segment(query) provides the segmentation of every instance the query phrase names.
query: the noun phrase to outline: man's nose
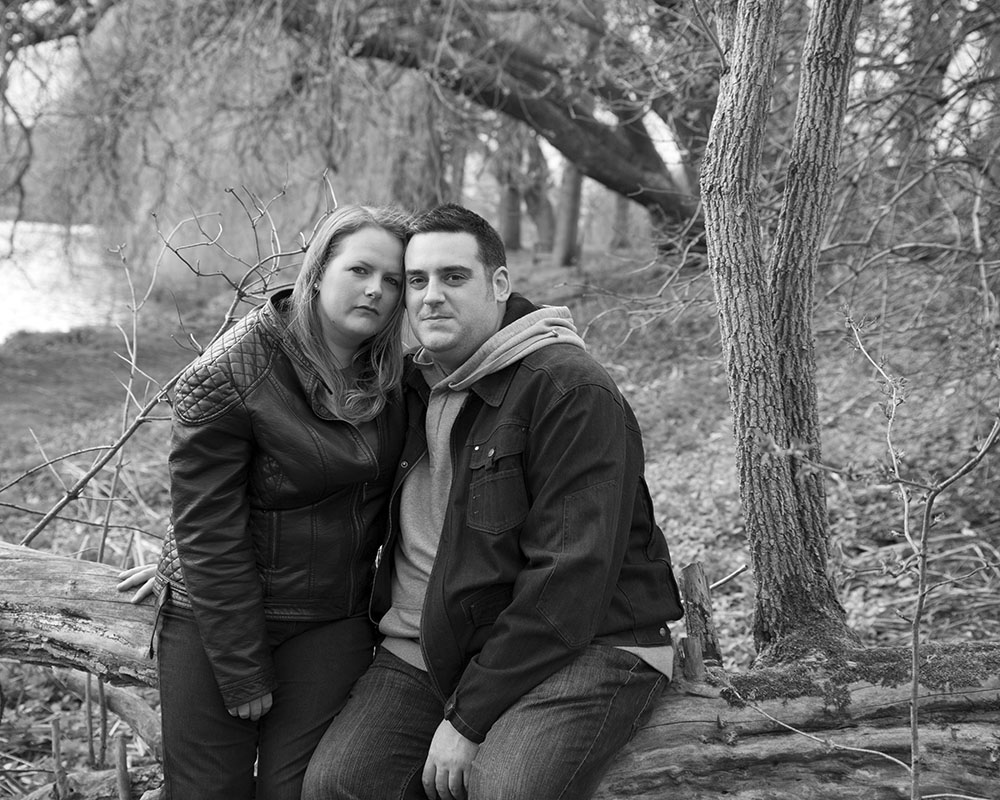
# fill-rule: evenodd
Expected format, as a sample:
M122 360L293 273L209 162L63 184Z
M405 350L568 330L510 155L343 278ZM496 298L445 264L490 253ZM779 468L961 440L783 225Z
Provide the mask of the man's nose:
M423 302L428 305L433 305L441 303L443 299L442 285L440 281L431 278L427 283L423 298Z

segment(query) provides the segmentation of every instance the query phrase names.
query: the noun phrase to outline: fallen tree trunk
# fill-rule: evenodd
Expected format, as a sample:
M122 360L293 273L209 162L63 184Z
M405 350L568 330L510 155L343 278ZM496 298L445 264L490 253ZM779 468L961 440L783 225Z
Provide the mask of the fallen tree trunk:
M596 795L599 800L618 798L693 800L720 795L737 800L892 799L909 797L910 703L909 651L902 648L855 649L827 662L794 664L735 675L713 668L693 672L708 675L704 681L677 680L618 759ZM155 684L155 669L147 653L153 624L152 604L134 606L114 588L116 571L108 566L59 557L0 543L0 656L91 671L111 683ZM958 795L996 800L1000 794L1000 644L925 646L921 673L920 704L923 794Z
M744 691L764 685L772 696L743 706L729 702L736 699L729 689L680 682L664 698L607 775L596 799L628 798L686 800L723 796L732 800L896 800L910 797L908 768L912 742L909 727L910 685L884 685L861 678L846 687L828 683L829 696L822 691L824 676L818 675L818 693L785 699L780 691L795 692L805 675L799 666L739 676ZM1000 799L1000 689L997 685L999 646L939 648L933 656L945 672L952 663L957 676L968 658L982 658L983 669L993 673L974 688L921 689L922 796L937 795ZM876 656L883 662L895 656L902 667L910 654L903 650L870 650L849 654L861 658Z
M0 542L0 655L28 662L79 669L118 685L156 685L155 661L148 656L155 612L151 602L135 606L115 588L117 571L109 565L63 557Z

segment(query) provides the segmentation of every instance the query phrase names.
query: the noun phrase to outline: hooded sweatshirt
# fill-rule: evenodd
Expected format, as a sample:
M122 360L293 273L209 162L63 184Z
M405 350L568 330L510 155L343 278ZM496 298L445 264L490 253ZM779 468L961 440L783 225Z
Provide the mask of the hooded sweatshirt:
M543 307L508 324L490 338L449 376L421 349L414 355L414 364L420 367L430 390L425 424L428 450L425 458L415 465L403 483L400 501L400 534L395 551L391 592L392 606L379 623L385 648L413 666L427 670L419 642L422 606L444 524L452 481L450 450L451 430L467 398L469 387L481 378L507 367L543 347L563 343L585 348L567 307ZM672 674L673 648L668 645L651 647L620 647L639 657L669 678Z
M386 636L383 646L415 667L426 669L419 644L421 610L445 518L452 480L450 449L451 429L468 396L468 389L479 379L509 366L542 347L566 343L585 348L583 341L576 332L569 309L563 307L545 307L521 317L499 330L449 376L432 360L424 349L417 350L413 363L420 367L430 390L425 423L428 453L410 472L403 484L400 505L400 535L396 549L392 585L392 606L380 621L379 630Z

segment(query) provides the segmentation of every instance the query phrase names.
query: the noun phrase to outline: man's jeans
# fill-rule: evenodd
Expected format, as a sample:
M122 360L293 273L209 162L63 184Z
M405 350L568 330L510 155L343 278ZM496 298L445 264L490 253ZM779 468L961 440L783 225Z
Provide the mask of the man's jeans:
M373 629L364 617L328 622L272 622L268 627L278 684L273 694L273 708L257 722L231 717L225 708L191 611L167 606L163 609L158 654L167 800L299 800L301 783L311 752L346 699L353 683L371 663L374 641ZM256 787L254 776L255 760L257 764Z
M469 800L583 800L594 793L612 758L628 740L668 680L629 652L594 644L586 648L571 664L554 674L510 707L492 727L473 762L469 791ZM373 664L356 685L347 703L317 747L306 774L301 800L427 800L420 781L430 741L443 718L443 701L434 690L427 674L380 648Z

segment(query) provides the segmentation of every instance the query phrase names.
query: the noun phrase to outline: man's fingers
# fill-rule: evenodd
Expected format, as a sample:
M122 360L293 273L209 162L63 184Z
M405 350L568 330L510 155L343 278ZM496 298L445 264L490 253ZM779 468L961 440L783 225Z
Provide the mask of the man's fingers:
M449 776L448 787L452 796L457 800L466 800L467 779L466 774L463 770L462 772L452 772Z
M442 769L438 769L436 775L436 786L438 797L442 800L454 800L449 786L451 773Z
M428 760L425 764L422 775L422 784L428 800L438 800L437 790L435 782L436 776L436 770L434 764Z

